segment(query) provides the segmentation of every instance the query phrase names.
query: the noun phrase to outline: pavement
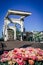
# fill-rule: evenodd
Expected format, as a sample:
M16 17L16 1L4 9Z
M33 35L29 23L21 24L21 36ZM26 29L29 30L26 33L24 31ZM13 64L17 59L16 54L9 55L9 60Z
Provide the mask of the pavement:
M24 47L32 47L39 48L43 49L43 42L42 44L38 42L33 42L25 41L21 41L15 40L17 41L5 41L7 42L1 41L0 44L0 49L3 47L4 50L9 50L20 47L26 48Z

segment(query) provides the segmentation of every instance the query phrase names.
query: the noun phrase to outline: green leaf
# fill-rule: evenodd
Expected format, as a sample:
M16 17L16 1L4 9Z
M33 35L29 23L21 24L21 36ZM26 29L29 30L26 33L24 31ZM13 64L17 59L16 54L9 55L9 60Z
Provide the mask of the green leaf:
M39 65L43 64L42 63L41 60L38 64Z
M0 65L8 65L8 62L0 62Z
M35 65L38 65L38 61L37 62L36 60Z
M2 61L1 63L0 61L0 65L3 65Z

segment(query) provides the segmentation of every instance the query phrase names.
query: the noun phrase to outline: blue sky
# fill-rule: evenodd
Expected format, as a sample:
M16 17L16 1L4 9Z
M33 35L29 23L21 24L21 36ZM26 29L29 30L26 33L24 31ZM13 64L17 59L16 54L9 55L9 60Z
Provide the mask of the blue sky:
M27 18L24 19L24 26L26 29L26 31L43 31L43 0L0 0L0 38L2 35L2 31L4 22L4 18L9 8L10 9L19 10L31 12L32 14L32 15L27 17Z

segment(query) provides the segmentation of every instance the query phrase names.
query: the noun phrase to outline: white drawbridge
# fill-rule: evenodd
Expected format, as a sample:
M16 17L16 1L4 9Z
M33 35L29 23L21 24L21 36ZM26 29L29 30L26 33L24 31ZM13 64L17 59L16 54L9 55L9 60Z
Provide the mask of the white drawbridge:
M7 41L8 40L8 25L12 22L14 24L19 24L20 25L20 29L21 33L23 32L24 22L23 22L25 17L29 16L30 15L32 14L28 12L18 11L12 10L8 10L8 11L4 19L4 20L3 33L4 41ZM13 30L14 32L14 40L16 40L16 26L9 26L9 28ZM9 15L19 15L21 17L19 19L15 18L10 18ZM20 39L22 42L22 33L21 35L21 39Z

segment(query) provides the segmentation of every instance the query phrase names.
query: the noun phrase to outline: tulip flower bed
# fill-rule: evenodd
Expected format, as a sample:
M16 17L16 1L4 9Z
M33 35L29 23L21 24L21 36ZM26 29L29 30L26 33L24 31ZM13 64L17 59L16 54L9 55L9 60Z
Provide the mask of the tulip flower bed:
M39 48L36 48L29 47L25 48L15 48L15 49L8 52L6 50L1 56L0 61L0 65L43 65L43 50Z

